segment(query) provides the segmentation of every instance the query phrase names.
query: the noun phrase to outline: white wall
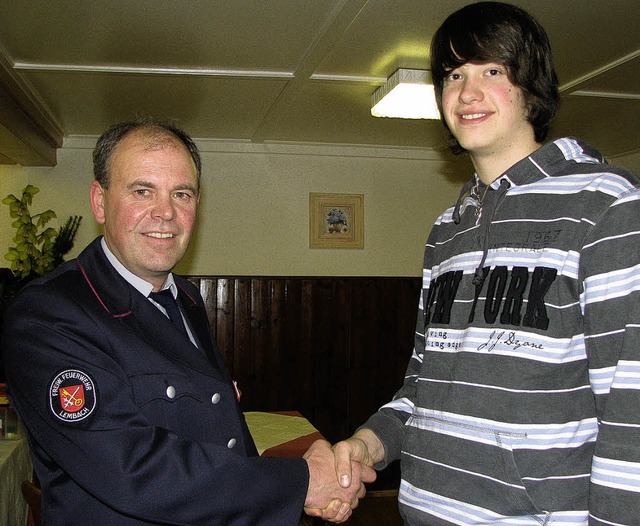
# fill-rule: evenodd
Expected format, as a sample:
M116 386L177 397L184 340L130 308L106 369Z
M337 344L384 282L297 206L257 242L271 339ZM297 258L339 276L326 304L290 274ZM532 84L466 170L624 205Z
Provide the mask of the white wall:
M472 171L466 158L444 161L440 155L431 151L307 145L255 145L245 142L197 140L203 159L203 183L199 221L194 242L177 271L193 275L254 275L421 276L422 251L429 229L439 213L455 202L460 187ZM74 256L101 231L93 220L87 192L92 178L91 154L95 138L68 138L58 153L58 165L52 168L0 165L0 198L12 193L17 195L29 183L41 189L34 199L32 214L51 208L59 215L52 223L56 228L70 215L82 214L83 220L74 249L69 256ZM309 249L308 244L309 192L365 194L365 249ZM3 258L14 234L6 205L0 205L0 266L9 265ZM611 161L640 173L640 152L615 158Z
M467 159L444 162L439 154L430 151L306 145L257 145L241 142L197 140L203 159L203 183L198 225L194 242L177 271L193 275L309 275L420 276L424 243L431 225L439 213L455 201L460 187L471 172ZM59 151L57 167L38 167L0 166L0 196L19 193L29 183L41 188L30 210L35 213L51 208L58 214L57 227L70 215L83 215L83 221L71 257L101 232L93 220L88 199L88 190L92 177L91 154L96 138L69 138ZM309 192L364 194L365 222L365 249L310 249L308 245ZM0 205L0 255L3 259L13 235L7 205Z

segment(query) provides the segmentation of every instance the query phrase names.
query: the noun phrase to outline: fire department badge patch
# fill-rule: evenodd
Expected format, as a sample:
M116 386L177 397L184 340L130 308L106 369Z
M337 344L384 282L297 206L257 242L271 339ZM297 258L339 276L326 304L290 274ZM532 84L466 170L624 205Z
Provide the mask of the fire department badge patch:
M58 418L64 421L73 422L79 421L88 417L94 411L96 404L96 395L94 382L86 373L76 370L67 370L58 374L53 380L50 386L49 395L50 407L53 414Z

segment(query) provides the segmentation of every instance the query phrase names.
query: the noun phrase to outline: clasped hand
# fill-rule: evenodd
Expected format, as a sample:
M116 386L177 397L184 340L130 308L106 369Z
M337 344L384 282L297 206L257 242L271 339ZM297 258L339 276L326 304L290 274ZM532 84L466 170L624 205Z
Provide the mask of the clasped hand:
M346 521L357 506L359 501L366 493L365 483L372 482L376 479L376 472L369 466L353 460L338 459L328 442L324 440L316 440L304 455L309 467L310 478L307 496L304 506L305 512L312 516L321 517L325 520L338 523ZM347 479L337 474L342 467L345 461L350 463L349 470L351 476Z

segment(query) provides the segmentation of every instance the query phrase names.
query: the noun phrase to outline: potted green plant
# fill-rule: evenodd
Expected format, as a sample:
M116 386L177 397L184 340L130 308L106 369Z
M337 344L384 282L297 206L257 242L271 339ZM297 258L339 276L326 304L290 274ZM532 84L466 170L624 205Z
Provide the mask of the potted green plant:
M5 307L18 290L28 282L53 270L63 261L63 257L72 249L75 237L81 221L82 216L71 216L59 230L47 226L50 220L57 217L54 211L50 210L35 214L30 211L34 195L38 193L40 189L32 185L27 185L19 198L12 194L3 199L2 203L8 205L10 217L14 219L12 225L15 229L15 234L13 238L15 245L10 247L5 257L10 263L10 268L0 268L0 320Z

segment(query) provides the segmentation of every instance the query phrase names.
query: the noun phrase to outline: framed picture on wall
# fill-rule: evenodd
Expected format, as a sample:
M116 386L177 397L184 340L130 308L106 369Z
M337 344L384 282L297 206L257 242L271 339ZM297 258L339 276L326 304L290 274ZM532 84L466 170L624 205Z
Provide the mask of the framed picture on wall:
M309 248L351 248L360 249L364 248L364 194L310 193L309 198L310 213L309 218Z

